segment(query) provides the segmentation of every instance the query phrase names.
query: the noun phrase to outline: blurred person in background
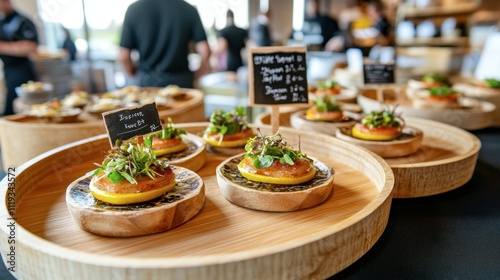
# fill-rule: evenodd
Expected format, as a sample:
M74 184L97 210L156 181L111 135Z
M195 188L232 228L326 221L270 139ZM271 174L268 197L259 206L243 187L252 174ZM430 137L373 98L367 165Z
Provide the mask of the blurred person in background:
M36 74L32 63L28 57L37 52L38 42L38 34L35 26L31 20L25 16L17 12L14 8L10 0L0 0L0 58L3 62L3 68L6 86L6 99L4 115L10 115L14 114L13 101L17 96L15 88L31 80L36 80Z
M340 30L337 21L329 16L321 14L319 10L319 0L309 0L306 1L304 22L302 30L303 36L306 41L308 36L314 36L318 38L315 43L320 46L321 49L324 49L328 41L334 37L340 34Z
M69 30L63 27L62 29L64 34L64 40L62 44L62 48L69 56L70 61L74 61L76 60L77 50L76 46L74 42L71 37Z
M256 18L251 21L249 31L249 38L251 42L251 45L256 47L271 46L273 42L272 41L271 34L269 26L270 25L271 11L262 12L261 10Z
M140 0L130 5L127 10L123 24L118 58L128 75L137 77L138 85L144 87L164 87L170 84L193 89L194 83L209 67L209 60L211 52L208 44L206 34L199 15L195 7L182 0ZM194 42L194 49L200 56L200 67L193 73L189 68L188 56L191 42ZM136 66L131 56L133 50L137 50L140 56Z
M246 41L248 37L248 32L244 29L235 26L234 21L234 13L230 10L228 10L226 16L227 22L226 27L219 32L218 38L217 51L218 55L226 54L226 63L225 67L222 67L224 70L236 72L239 67L243 66L243 63L241 53L242 49L244 49L246 45Z

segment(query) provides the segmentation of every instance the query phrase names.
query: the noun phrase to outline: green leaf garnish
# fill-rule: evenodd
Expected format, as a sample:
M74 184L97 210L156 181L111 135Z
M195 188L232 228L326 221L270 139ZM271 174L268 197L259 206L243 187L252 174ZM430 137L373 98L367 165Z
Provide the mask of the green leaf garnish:
M443 87L435 87L429 88L429 91L430 95L435 96L439 96L443 97L448 95L458 93L453 89L452 88L445 86L441 86Z
M319 84L318 87L319 88L321 89L332 88L336 87L338 84L339 83L333 80L327 80L325 81L324 82Z
M163 140L176 139L182 138L181 137L181 135L185 135L186 131L183 129L174 127L171 118L168 118L168 121L166 127L164 127L161 131L156 133L157 134L152 134Z
M241 107L236 107L233 111L227 112L223 110L219 109L215 110L211 115L209 119L210 123L204 133L211 134L220 134L221 136L228 135L232 135L248 129L248 125L246 121L246 113L245 108L240 106Z
M488 87L493 88L500 88L500 80L499 80L492 78L487 78L489 79L485 79L485 82Z
M287 144L279 133L268 136L257 136L250 139L245 146L246 153L245 158L251 157L252 159L254 167L258 169L262 168L266 168L272 165L275 160L279 160L280 163L285 164L294 165L295 161L302 158L307 158L307 155L298 150L295 149Z
M432 82L441 83L445 84L447 81L446 77L440 74L434 73L429 73L427 74L426 74L422 77L422 81L427 82Z
M377 111L373 111L365 115L361 121L361 124L369 128L370 129L382 127L398 127L404 124L404 120L399 116L398 117L395 113L396 108L394 108L392 112L387 110Z
M315 100L315 105L316 109L320 112L327 112L340 111L341 109L340 105L337 104L336 100L333 96L329 95L324 95L317 97Z

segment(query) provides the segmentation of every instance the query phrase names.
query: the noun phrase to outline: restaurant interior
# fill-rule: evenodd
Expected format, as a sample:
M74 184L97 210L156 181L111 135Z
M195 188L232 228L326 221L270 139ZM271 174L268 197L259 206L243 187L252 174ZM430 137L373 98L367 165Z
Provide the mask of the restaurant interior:
M195 8L203 27L210 55L205 61L198 42L190 42L186 58L190 73L205 68L201 75L194 74L192 87L176 86L175 79L168 85L146 85L140 75L131 75L122 57L125 20L129 7L146 0L10 0L17 11L31 20L39 33L37 51L28 55L38 79L17 85L17 95L12 103L14 114L2 114L8 102L8 87L0 86L0 193L2 197L0 236L1 257L0 279L238 279L500 279L500 216L498 179L500 170L500 4L495 0L182 0ZM139 215L168 204L162 200L145 207L107 208L91 188L90 176L108 150L120 148L115 124L150 112L143 108L155 101L154 123L183 128L189 151L164 160L174 167L178 185L195 184L178 174L199 178L198 203L182 191L169 204L181 203L176 214L164 214L151 231L146 223L125 215ZM317 176L296 188L276 187L274 180L258 188L242 171L241 164L258 145L248 139L237 148L220 145L226 131L215 142L207 136L217 117L227 118L231 114L257 138L277 133L302 152L279 159L282 165L304 152L314 164ZM238 51L243 65L229 70L229 40L221 34L231 24L245 31L244 48ZM369 138L359 129L377 115L399 128L396 138ZM252 34L253 26L263 18L272 43L263 46ZM320 111L321 101L325 111L339 111L341 115L333 119L313 119L313 110ZM0 84L6 84L8 66L1 62L5 56L0 45ZM377 7L386 27L370 18L370 7ZM87 200L70 200L87 183ZM335 23L335 30L325 39L323 22ZM143 63L137 47L128 56L135 64ZM39 113L57 103L59 115ZM85 94L85 104L63 105ZM328 189L319 199L314 191L327 184ZM109 122L114 112L133 112ZM317 5L313 19L307 14L312 1ZM234 22L227 20L228 11L234 12ZM150 32L160 35L160 27Z

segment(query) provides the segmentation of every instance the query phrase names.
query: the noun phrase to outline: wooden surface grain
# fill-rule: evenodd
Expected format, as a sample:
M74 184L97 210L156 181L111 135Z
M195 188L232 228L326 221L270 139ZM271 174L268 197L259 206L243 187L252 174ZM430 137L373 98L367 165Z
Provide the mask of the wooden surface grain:
M393 175L388 165L379 157L369 152L331 137L302 132L283 127L280 131L289 143L298 143L299 138L303 151L332 166L335 170L335 183L332 195L324 203L312 208L294 212L274 213L246 209L232 204L221 195L216 182L215 169L226 158L209 153L205 165L197 173L204 179L206 198L204 207L193 219L167 232L140 237L116 238L98 236L82 230L71 218L65 203L65 189L71 182L94 167L93 162L102 160L102 151L109 149L109 143L103 135L62 147L33 160L22 166L17 178L16 195L18 199L15 214L18 226L18 277L22 279L41 277L56 279L67 279L76 275L83 278L106 279L164 279L170 277L177 279L283 279L323 279L341 270L362 256L379 238L386 226L392 197ZM187 132L200 133L207 124L185 124ZM5 203L0 210L1 216L5 219L8 215ZM8 236L7 228L1 227L2 240ZM270 126L261 126L263 133L270 132ZM2 242L2 252L7 251L6 242ZM6 197L6 188L2 188L1 196Z

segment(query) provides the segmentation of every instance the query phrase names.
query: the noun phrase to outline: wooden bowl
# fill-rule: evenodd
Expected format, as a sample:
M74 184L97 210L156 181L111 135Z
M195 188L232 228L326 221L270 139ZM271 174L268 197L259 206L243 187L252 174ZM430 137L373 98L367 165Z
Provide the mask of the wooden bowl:
M65 193L68 185L95 167L94 163L102 159L102 152L109 150L109 142L105 135L90 138L55 149L30 161L16 169L15 202L9 202L8 176L0 184L0 196L4 201L0 206L0 218L16 217L16 254L18 265L15 276L20 279L65 279L84 278L109 279L116 277L123 279L263 279L273 275L286 278L324 279L338 272L354 262L367 252L379 238L387 225L392 198L394 178L389 166L383 159L366 150L329 136L303 132L288 128L281 128L282 135L292 143L296 143L300 136L302 150L335 168L335 186L332 195L323 203L315 207L298 211L277 213L251 210L232 204L221 195L216 180L216 167L227 158L208 153L206 164L196 173L204 180L206 199L203 209L188 222L162 233L128 238L103 237L83 231L73 220L66 206ZM177 124L190 133L200 135L208 123ZM0 238L6 241L10 233L8 227L0 227ZM272 129L268 126L260 126L263 133L269 134ZM2 254L6 255L10 248L1 245Z
M472 134L459 128L438 122L422 119L409 117L405 119L407 125L423 131L423 135L422 143L416 152L404 157L384 159L391 167L395 176L394 198L408 198L428 196L447 192L463 185L470 180L473 174L481 144L478 138Z
M500 126L500 89L494 89L481 87L470 83L460 82L462 83L457 83L453 85L453 88L464 95L468 97L491 103L495 105L496 109L493 114L493 120L492 125L496 126Z
M352 136L352 124L351 126L339 128L336 132L336 136L340 139L363 147L375 153L384 158L403 157L411 154L417 151L421 145L423 134L421 130L416 128L407 126L403 128L401 136L393 140L387 141L373 141L360 139Z
M187 133L187 134L183 136L183 141L186 143L187 147L185 150L178 152L170 154L165 155L157 158L164 160L173 165L189 169L193 171L197 171L202 168L206 161L207 154L205 141L202 138L191 133Z
M302 110L292 114L290 117L290 123L292 127L301 131L308 131L317 132L329 135L335 136L337 130L340 128L354 125L359 118L360 115L346 111L342 112L344 116L342 120L334 122L324 121L315 121L309 120L305 118L306 112L308 110Z
M237 167L238 163L243 159L244 153L230 158L221 163L216 169L219 188L222 194L226 199L239 206L257 210L279 212L294 211L312 207L324 202L330 194L333 187L334 179L334 170L316 159L313 160L316 171L314 178L309 181L302 184L281 186L277 185L255 182L244 178L240 173Z
M400 114L404 117L414 117L432 120L441 122L461 128L469 130L475 130L489 127L493 122L493 114L495 110L495 105L489 102L481 101L468 98L462 98L463 105L468 108L451 109L431 108L414 108L411 101L402 90L398 94L399 88L389 88L383 92L383 101L378 100L377 95L375 90L366 88L359 93L358 98L358 104L362 107L364 112L370 112L375 110L379 110L387 106L392 110L397 104L396 112Z
M86 175L77 179L68 186L66 193L66 201L68 209L76 223L84 230L98 235L116 237L131 237L152 234L167 231L184 223L193 218L202 209L205 199L204 184L202 179L197 174L190 170L173 166L176 179L176 185L173 190L160 197L147 202L128 205L112 205L97 200L90 194L89 185L92 176Z

